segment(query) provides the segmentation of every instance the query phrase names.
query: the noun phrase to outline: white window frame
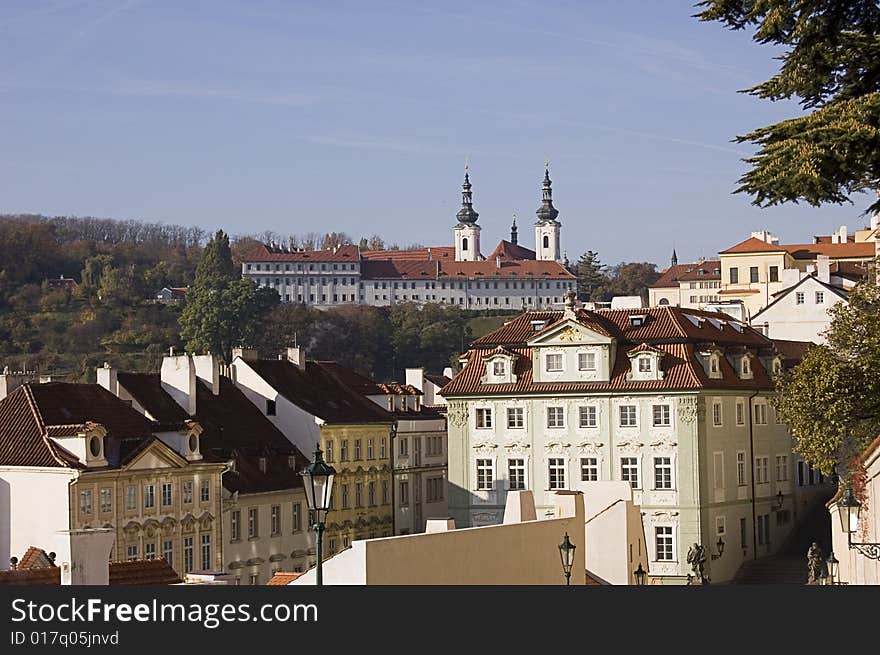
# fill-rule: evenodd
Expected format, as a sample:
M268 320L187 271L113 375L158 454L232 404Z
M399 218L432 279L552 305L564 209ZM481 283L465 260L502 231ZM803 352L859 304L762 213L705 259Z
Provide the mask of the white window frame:
M721 399L713 399L712 404L712 421L713 427L723 427L723 404Z
M788 455L783 453L775 455L776 481L781 482L787 482L789 479Z
M637 490L641 488L640 461L640 457L629 455L619 457L620 475L620 480L630 482L632 488ZM633 473L635 476L635 485L632 479Z
M501 359L497 359L492 362L492 374L496 377L503 377L507 375L507 364L505 360Z
M599 459L597 456L583 456L579 458L580 476L580 481L584 482L601 481L601 471Z
M643 355L638 357L638 373L650 373L654 371L653 364L653 358L647 355Z
M583 351L578 353L578 371L593 371L597 370L597 359L595 351Z
M736 414L735 418L737 426L741 426L745 425L745 402L741 399L736 399Z
M526 459L523 457L512 457L507 459L508 479L508 490L514 491L527 489L527 470ZM517 487L513 485L513 481L516 477L520 483ZM512 475L516 470L517 476Z
M638 427L638 405L628 405L620 405L618 408L618 421L619 427ZM632 410L631 414L627 411L628 418L632 418L632 422L624 422L624 410Z
M676 551L675 528L671 525L654 525L654 561L659 562L676 562ZM664 544L663 553L665 556L668 551L668 556L660 557L661 552L660 545L662 539Z
M674 458L670 455L654 455L653 460L654 486L654 490L667 491L675 489L674 462ZM664 478L662 486L657 484L658 480L658 473L666 472L668 476L668 483Z
M475 411L475 427L478 429L493 429L493 411L491 407L478 407Z
M524 417L525 413L523 407L508 407L506 412L507 416L507 429L523 429L525 425ZM513 417L514 421L510 421Z
M548 406L546 409L546 427L549 429L561 429L565 428L565 406Z
M652 407L652 423L654 427L671 427L671 404L654 404ZM660 420L658 423L658 410L660 410Z
M475 459L475 489L479 491L494 491L495 487L495 470L494 459L480 457Z
M746 486L748 482L746 462L746 451L737 451L736 455L737 469L737 484L740 488Z
M578 424L580 428L587 429L593 429L598 428L598 408L594 405L583 405L578 407Z
M567 462L565 457L549 457L547 460L547 489L552 491L557 490L562 490L566 489L567 479ZM556 482L553 481L554 473L556 474Z
M564 353L545 353L545 368L545 372L550 373L558 373L564 371ZM551 356L556 362L555 358L558 358L559 368L550 368L550 364Z

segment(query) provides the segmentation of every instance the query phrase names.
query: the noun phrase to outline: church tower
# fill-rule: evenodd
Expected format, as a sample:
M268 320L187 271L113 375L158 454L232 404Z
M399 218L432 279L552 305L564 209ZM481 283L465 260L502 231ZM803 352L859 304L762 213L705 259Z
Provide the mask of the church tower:
M552 191L548 162L545 166L545 173L542 190L542 204L536 212L538 220L535 224L535 251L537 260L552 261L561 261L560 235L561 229L561 223L556 220L559 213L552 203Z
M673 249L673 250L670 262L673 267L678 265L678 259L677 254L675 249Z
M483 258L480 253L480 227L476 222L479 215L473 208L471 186L469 179L468 167L466 165L464 181L462 187L462 207L457 213L458 222L454 229L455 235L455 261L477 261Z

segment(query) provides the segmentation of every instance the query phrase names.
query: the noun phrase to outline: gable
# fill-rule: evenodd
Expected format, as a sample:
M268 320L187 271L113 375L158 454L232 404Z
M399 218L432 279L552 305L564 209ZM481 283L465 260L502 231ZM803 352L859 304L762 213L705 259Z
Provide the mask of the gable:
M186 466L187 462L167 446L159 441L153 441L149 446L135 456L127 465L122 468L125 470L141 470L164 469L181 468Z
M599 333L572 319L567 319L537 333L535 337L527 342L528 346L538 347L607 344L613 343L613 338Z

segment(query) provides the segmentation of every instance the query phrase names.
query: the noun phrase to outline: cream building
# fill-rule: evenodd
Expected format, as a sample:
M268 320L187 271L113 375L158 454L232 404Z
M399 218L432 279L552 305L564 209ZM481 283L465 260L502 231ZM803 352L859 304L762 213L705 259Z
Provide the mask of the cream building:
M701 259L691 264L677 264L677 258L673 256L672 263L649 289L649 307L672 306L696 309L705 309L709 306L722 302L722 297L718 294L721 287L721 260L707 260Z
M795 362L797 350L791 343L778 344L725 315L671 307L587 312L570 306L563 312L527 312L474 342L462 359L463 369L441 390L449 406L449 512L459 526L496 525L510 491L533 490L539 517L553 512L553 493L560 488L582 491L589 497L595 482L622 481L632 485L633 503L641 508L649 572L654 583L682 583L691 569L686 555L695 541L713 553L720 539L727 547L707 564L706 572L714 582L730 581L743 561L774 553L814 501L815 487L795 484L796 471L803 475L803 465L794 460L791 435L770 406L774 375Z

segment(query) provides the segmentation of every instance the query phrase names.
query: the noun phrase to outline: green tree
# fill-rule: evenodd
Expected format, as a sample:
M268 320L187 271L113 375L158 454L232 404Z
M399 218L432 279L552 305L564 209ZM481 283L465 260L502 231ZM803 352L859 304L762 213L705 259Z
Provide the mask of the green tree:
M181 337L186 340L186 348L193 351L209 351L219 354L227 362L231 361L232 348L238 345L251 345L258 339L263 324L279 300L277 292L272 289L258 289L253 282L240 276L234 267L228 236L220 229L206 246L197 270L193 286L187 294L185 304L180 319Z
M797 99L807 114L764 127L736 138L737 143L750 142L759 146L757 154L744 160L752 167L740 179L736 191L753 195L753 204L767 206L803 200L812 205L848 202L851 193L877 187L880 182L880 6L874 1L784 0L704 0L697 5L704 9L695 16L702 21L717 21L734 30L754 28L753 41L783 48L780 70L774 77L743 92L772 101ZM880 199L867 210L880 208Z
M577 286L578 296L580 300L594 300L593 295L594 290L599 288L607 283L607 278L605 274L605 266L601 263L597 252L590 250L581 256L576 265Z
M832 321L826 333L827 344L810 346L799 365L777 379L777 394L773 403L796 437L794 450L827 474L835 465L838 472L844 474L853 457L862 451L880 431L880 350L880 289L877 285L863 282L850 291L847 303L839 303L830 310Z

